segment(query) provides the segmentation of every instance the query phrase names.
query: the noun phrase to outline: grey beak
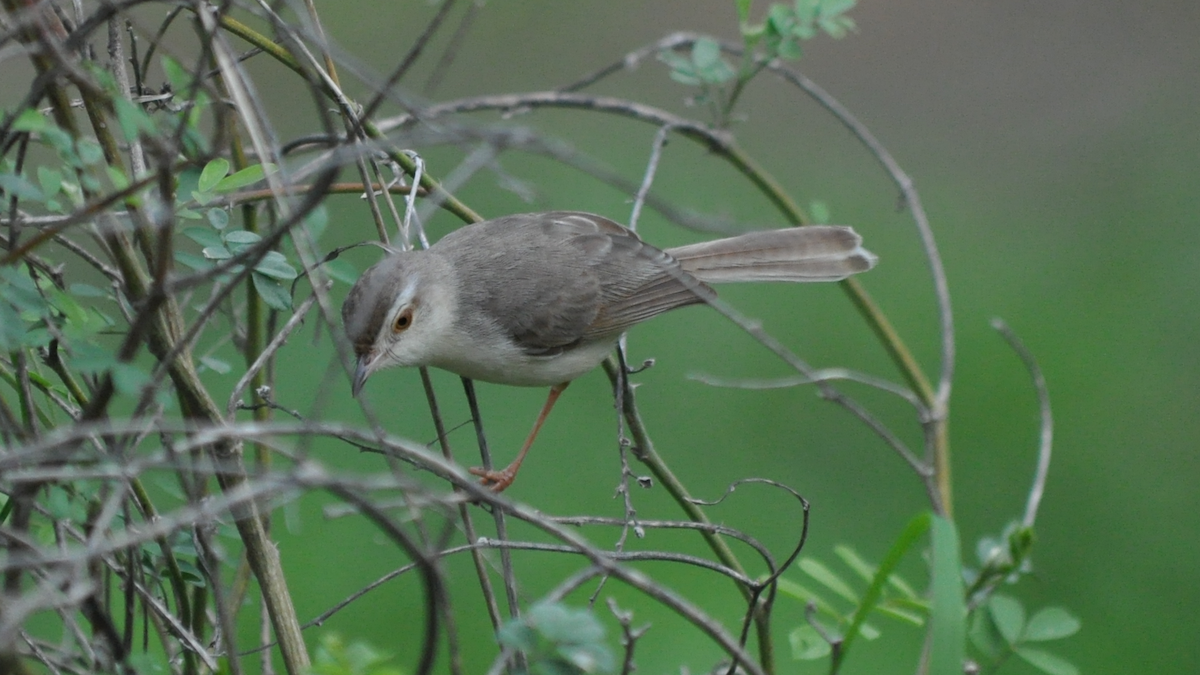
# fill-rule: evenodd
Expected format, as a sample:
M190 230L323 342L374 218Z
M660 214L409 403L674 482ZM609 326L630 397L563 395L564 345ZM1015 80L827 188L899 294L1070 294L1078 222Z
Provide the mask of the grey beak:
M352 396L357 397L361 391L366 381L371 373L370 364L373 360L373 354L364 354L358 358L352 385Z

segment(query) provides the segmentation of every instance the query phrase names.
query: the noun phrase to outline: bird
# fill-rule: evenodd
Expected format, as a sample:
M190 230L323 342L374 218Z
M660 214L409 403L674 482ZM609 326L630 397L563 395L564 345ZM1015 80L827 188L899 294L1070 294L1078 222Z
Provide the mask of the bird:
M551 409L569 383L602 363L628 328L672 309L710 301L717 296L710 283L769 281L837 281L874 267L878 257L862 247L862 239L851 227L818 225L754 231L731 237L664 249L645 243L635 232L604 216L576 211L554 211L511 215L467 225L450 232L425 250L394 251L361 275L342 305L343 326L356 358L351 393L357 398L369 376L391 366L433 366L471 379L506 385L550 388L549 395L516 458L504 469L469 469L496 493L510 486Z

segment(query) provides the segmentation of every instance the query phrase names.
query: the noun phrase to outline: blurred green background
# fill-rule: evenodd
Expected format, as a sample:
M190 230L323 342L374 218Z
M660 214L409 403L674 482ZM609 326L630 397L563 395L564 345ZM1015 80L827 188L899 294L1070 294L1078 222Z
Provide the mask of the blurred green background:
M1090 673L1195 672L1199 659L1200 523L1196 345L1200 250L1200 4L1189 1L1118 2L985 0L864 1L852 12L860 31L845 40L814 39L796 67L828 89L872 129L916 182L934 226L951 285L960 349L951 422L956 510L968 562L978 537L997 533L1022 510L1034 467L1038 423L1035 397L1021 364L988 324L1003 317L1033 350L1046 374L1056 417L1054 462L1037 526L1036 573L1010 591L1031 606L1065 605L1084 621L1081 634L1051 647ZM654 357L658 364L638 377L641 408L660 452L698 496L715 498L736 478L762 475L794 486L812 502L812 530L806 553L832 562L835 544L849 543L870 560L880 559L900 529L925 503L922 488L901 461L847 414L805 389L717 390L687 378L698 372L733 378L787 376L787 368L710 310L691 307L636 329L629 335L632 362ZM929 279L912 225L887 178L841 126L794 89L764 76L747 92L735 130L743 146L803 203L823 202L836 222L855 225L882 261L864 280L931 373L937 366L936 320ZM678 29L737 39L735 11L729 0L577 0L573 2L494 1L484 5L434 99L554 88ZM607 381L599 371L579 380L563 397L509 495L551 513L620 515L614 417ZM285 507L276 531L302 620L316 615L402 561L391 544L359 518L327 519L316 498ZM724 289L724 297L817 366L844 366L897 378L881 349L836 286ZM627 196L541 159L514 153L499 158L504 174L480 173L459 194L485 216L553 208L589 209L623 221L631 208ZM783 224L770 205L729 168L683 139L669 144L654 187L675 204L760 227ZM330 37L366 71L388 73L435 10L428 2L317 2ZM285 348L276 395L283 405L334 420L362 420L327 338L310 330ZM635 180L640 180L655 128L584 112L546 111L504 121L562 139ZM405 578L365 597L315 631L336 630L410 658L419 641L414 619L423 607L414 579ZM610 583L606 588L653 626L638 655L641 673L705 672L721 657L716 648L671 616ZM798 513L792 502L765 488L743 487L711 517L752 533L783 557L795 538ZM434 435L416 372L391 371L370 381L366 399L393 433L428 442ZM505 462L526 434L545 391L478 386L492 448ZM249 62L283 139L316 131L309 95L262 56ZM921 642L917 630L882 620L883 640L856 646L847 673L912 673ZM699 116L682 102L692 93L652 60L593 89ZM492 654L471 568L466 558L447 560L463 639L483 646L467 655L468 672L485 670ZM730 584L694 570L659 563L645 569L733 625L741 602ZM516 554L524 601L535 599L582 563L562 556ZM374 236L366 206L356 198L334 198L330 245ZM850 386L915 446L920 432L902 405ZM666 246L698 239L649 210L640 225L646 240ZM450 425L469 420L457 378L440 372L434 379ZM324 461L353 470L378 470L378 459L331 445L312 449ZM798 606L780 604L781 672L822 672L824 668L787 660L785 632L802 615ZM658 488L634 494L642 518L678 518L678 510ZM637 547L705 552L697 538L653 532ZM447 30L407 81L418 93L448 38ZM433 174L446 177L463 155L440 148L426 153ZM451 437L461 462L473 463L473 433L463 425ZM438 213L427 227L434 238L458 224ZM586 530L594 542L611 546L617 531ZM361 249L348 255L363 270L378 254ZM913 557L909 579L922 579L922 563ZM1035 672L1015 661L1001 672Z
M1036 572L1012 592L1031 607L1061 603L1082 617L1083 632L1052 647L1089 673L1193 672L1199 659L1200 525L1196 338L1200 251L1200 6L1193 2L980 1L866 2L852 11L860 31L846 40L814 39L797 67L827 88L870 126L917 183L938 236L953 295L959 351L951 424L957 514L969 562L973 543L1020 513L1032 473L1038 429L1034 394L1021 364L988 325L998 315L1023 337L1044 368L1056 416L1054 461L1037 529ZM923 501L922 489L900 460L845 413L803 389L756 391L714 389L687 379L694 372L736 377L784 376L787 369L710 311L696 307L658 319L630 335L631 360L655 357L658 365L638 377L643 411L660 451L697 495L715 497L735 478L764 475L794 486L814 504L808 553L832 562L832 546L847 542L875 561ZM883 261L864 281L932 372L937 348L930 283L911 223L885 176L839 125L794 90L766 76L750 87L736 131L743 145L803 202L824 201L836 221L856 226ZM724 0L493 2L484 6L435 99L556 87L676 29L737 39L735 10ZM622 513L613 493L618 471L608 382L596 372L569 389L509 495L552 513ZM816 365L844 365L895 378L879 347L836 287L772 288L730 287L723 295ZM313 591L300 599L301 617L313 615L397 563L392 546L354 519L329 522L307 504L283 536L282 549L291 577ZM485 216L547 208L577 208L627 218L628 198L582 175L518 153L499 159L506 172L535 190L527 202L494 175L479 175L461 193ZM678 138L667 147L655 189L681 205L763 227L782 223L771 207L730 169ZM389 70L433 11L423 2L339 2L318 4L333 40L379 73ZM594 155L635 181L640 178L655 129L594 114L552 111L512 118ZM653 627L639 656L640 672L703 672L719 658L717 651L672 617L620 594ZM326 625L390 649L421 605L410 579L380 590ZM780 553L792 544L796 509L773 492L746 487L712 517L755 534ZM372 380L367 395L392 431L417 439L433 438L416 372L395 371ZM521 441L545 392L479 385L492 446L505 458ZM915 629L883 622L883 642L858 645L848 672L912 672L920 639ZM692 91L669 80L662 65L651 61L594 89L696 115L680 104ZM729 585L694 571L659 564L647 570L732 622L739 600ZM559 557L517 555L525 599L533 599L580 563ZM450 562L464 636L486 632L465 559ZM346 240L372 236L362 202L343 198L333 212ZM901 406L851 387L916 445L919 431ZM641 224L646 239L665 246L698 238L649 212ZM346 420L357 414L340 370L330 379L325 415ZM452 425L468 420L456 377L438 375L437 385ZM299 92L275 92L264 77L265 97L280 106L283 136L311 130L285 112ZM679 516L659 489L634 495L642 518ZM640 546L703 551L695 538L653 532ZM312 381L317 369L284 368L280 391ZM446 176L461 155L448 151L429 153L433 173ZM330 462L374 466L335 447L317 451ZM463 427L453 437L460 458L473 455L472 433ZM457 224L439 213L428 228L437 237ZM408 81L417 89L435 60L429 57ZM309 348L295 343L296 364L313 363ZM798 609L783 607L779 627L799 619ZM613 542L617 532L588 531L595 542ZM485 668L486 652L469 657L470 668ZM264 76L277 67L262 60L253 66ZM783 671L819 672L795 661ZM1017 661L1003 672L1035 672Z

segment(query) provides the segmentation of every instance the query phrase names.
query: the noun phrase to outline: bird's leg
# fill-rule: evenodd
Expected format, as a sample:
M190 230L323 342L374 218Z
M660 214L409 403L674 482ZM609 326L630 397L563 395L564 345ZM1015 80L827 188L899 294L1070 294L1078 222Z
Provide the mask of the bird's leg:
M532 429L517 456L508 466L499 471L476 467L469 469L469 473L481 477L480 483L498 493L510 486L514 480L522 462L558 398L570 383L566 382L551 387L548 397L539 414Z

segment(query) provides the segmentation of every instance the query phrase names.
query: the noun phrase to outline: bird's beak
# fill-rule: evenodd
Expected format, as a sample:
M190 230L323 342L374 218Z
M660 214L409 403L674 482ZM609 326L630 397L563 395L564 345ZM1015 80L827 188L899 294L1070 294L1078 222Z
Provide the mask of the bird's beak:
M372 371L371 366L374 360L374 353L368 353L362 355L358 358L352 385L352 395L357 398Z

